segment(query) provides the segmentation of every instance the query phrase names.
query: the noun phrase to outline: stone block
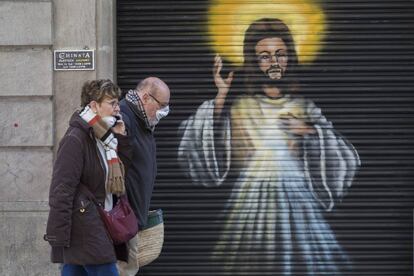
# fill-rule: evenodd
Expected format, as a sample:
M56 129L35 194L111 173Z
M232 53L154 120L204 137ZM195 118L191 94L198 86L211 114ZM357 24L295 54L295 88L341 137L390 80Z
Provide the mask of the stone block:
M63 136L66 131L68 127L69 120L72 115L76 110L80 108L81 90L83 83L88 80L92 80L96 78L95 71L66 71L62 72L55 72L55 104L56 108L59 112L55 113L55 132L56 146Z
M31 98L2 98L0 102L0 146L53 146L53 139L52 102L49 97Z
M51 2L41 1L30 1L26 2L20 1L0 1L0 45L6 46L9 45L52 45L52 6Z
M20 202L41 201L48 201L48 196L49 188L51 181L53 161L53 151L49 148L0 148L0 189L3 193L0 193L0 202L8 202L7 206L4 204L0 204L0 212L2 209L15 210L20 210Z
M0 256L0 275L18 275L45 276L60 275L58 265L50 263L50 245L42 239L45 232L47 217L47 212L43 212L0 212L0 233L1 237Z
M82 49L85 45L91 49L94 49L96 44L96 11L95 7L96 5L95 0L73 0L69 1L65 0L54 0L54 49Z
M0 85L2 88L0 92L1 96L21 96L52 95L52 66L52 53L50 49L18 49L15 51L0 51Z

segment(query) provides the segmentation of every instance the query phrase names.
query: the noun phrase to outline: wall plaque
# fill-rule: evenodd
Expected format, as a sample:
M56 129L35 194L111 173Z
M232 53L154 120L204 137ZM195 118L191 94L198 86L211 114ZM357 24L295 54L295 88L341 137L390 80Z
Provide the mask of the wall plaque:
M54 50L54 70L95 70L95 63L94 50Z

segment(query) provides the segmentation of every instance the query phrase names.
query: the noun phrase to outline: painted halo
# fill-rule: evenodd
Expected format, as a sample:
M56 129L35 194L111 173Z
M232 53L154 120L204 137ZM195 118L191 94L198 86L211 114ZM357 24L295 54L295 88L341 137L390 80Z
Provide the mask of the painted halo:
M213 0L208 15L208 30L211 45L214 51L235 65L243 65L243 47L244 33L252 22L261 18L277 18L285 22L291 30L293 36L298 57L300 63L312 63L320 50L325 26L325 16L321 8L315 1L309 0L285 0L281 1L261 0Z

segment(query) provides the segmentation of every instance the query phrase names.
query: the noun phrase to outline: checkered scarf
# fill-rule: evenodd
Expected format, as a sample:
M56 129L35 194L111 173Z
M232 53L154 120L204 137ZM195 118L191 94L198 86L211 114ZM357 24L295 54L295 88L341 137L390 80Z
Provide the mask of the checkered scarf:
M146 113L141 100L140 98L137 90L129 90L125 97L126 101L132 104L132 105L134 112L139 113L144 121L146 125L149 130L154 131L154 129L155 127L150 125L147 114Z
M95 136L103 145L105 151L106 159L108 166L108 179L106 182L106 192L115 194L120 195L125 193L124 174L125 176L124 167L122 163L117 154L117 150L118 142L111 130L111 127L114 125L115 121L111 122L105 118L103 119L98 115L93 112L89 106L86 106L80 113L80 117L92 127Z

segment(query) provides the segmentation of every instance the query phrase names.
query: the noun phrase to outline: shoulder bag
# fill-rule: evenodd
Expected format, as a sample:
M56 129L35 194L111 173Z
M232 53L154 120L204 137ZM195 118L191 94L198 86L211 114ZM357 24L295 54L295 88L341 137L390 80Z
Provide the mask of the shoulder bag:
M128 201L126 193L119 197L117 202L113 209L109 211L105 211L101 204L97 200L95 197L89 190L86 186L82 184L81 189L84 193L96 206L102 220L114 244L120 244L124 243L128 241L136 235L138 231L138 223L135 215Z
M139 267L142 267L150 263L156 259L160 254L163 246L164 238L164 230L163 213L161 209L158 209L150 212L149 211L147 223L138 233L138 259Z

